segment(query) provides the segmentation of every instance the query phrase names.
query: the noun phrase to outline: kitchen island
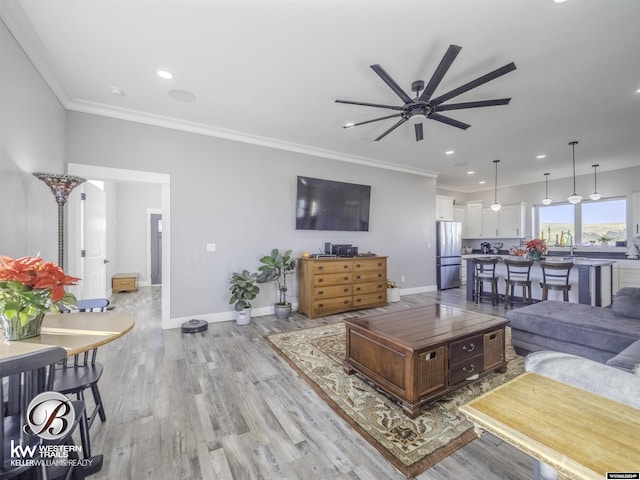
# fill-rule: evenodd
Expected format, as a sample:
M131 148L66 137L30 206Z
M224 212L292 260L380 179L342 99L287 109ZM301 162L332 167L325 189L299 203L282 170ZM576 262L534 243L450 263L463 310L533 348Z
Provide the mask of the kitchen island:
M591 305L599 307L605 307L611 304L613 299L613 266L617 261L608 259L598 259L582 257L565 258L559 257L546 257L545 261L573 261L574 266L570 273L570 282L572 286L569 296L569 302ZM474 257L497 257L500 261L496 267L496 276L500 278L498 282L498 292L500 297L504 297L505 289L506 267L502 261L506 258L517 260L519 257L504 255L464 255L462 260L467 262L467 270L466 297L468 301L474 301L473 293L474 285ZM542 291L540 286L543 276L539 261L535 261L531 269L530 279L532 280L532 298L538 302L542 297ZM553 291L549 293L549 300L562 300L562 293Z

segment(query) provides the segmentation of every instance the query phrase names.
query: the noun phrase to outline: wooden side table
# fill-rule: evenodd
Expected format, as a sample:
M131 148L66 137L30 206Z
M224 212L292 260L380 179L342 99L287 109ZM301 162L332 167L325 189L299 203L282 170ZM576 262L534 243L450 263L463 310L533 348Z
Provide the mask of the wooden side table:
M112 277L112 293L122 292L137 291L138 287L138 273L119 273Z
M480 430L486 430L535 458L548 464L558 471L559 479L588 479L599 480L624 477L607 477L607 472L638 472L640 468L640 445L637 440L640 429L640 410L589 392L534 373L528 372L460 407L460 411Z

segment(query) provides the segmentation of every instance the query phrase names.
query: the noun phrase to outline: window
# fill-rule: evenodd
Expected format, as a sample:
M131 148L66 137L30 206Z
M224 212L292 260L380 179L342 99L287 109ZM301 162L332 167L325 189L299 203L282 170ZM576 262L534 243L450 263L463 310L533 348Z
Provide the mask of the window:
M537 231L534 237L544 238L549 246L559 246L570 245L573 241L573 245L601 245L604 237L609 238L609 242L626 240L627 236L626 212L627 198L620 198L595 201L586 201L576 205L568 204L562 204L537 207Z
M539 237L546 240L548 246L561 246L563 243L568 245L572 242L566 236L567 232L574 236L575 229L574 224L575 210L573 205L567 204L543 206L538 207L539 219Z
M627 240L626 210L626 199L615 199L595 202L587 202L582 207L582 219L581 240L583 243L588 242L597 244L601 244L606 237L608 241Z

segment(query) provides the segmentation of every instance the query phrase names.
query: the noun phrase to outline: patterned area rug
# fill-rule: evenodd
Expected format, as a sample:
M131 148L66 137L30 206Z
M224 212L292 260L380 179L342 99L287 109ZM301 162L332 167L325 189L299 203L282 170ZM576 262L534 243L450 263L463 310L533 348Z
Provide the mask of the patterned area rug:
M505 374L493 373L467 385L434 402L423 406L421 415L414 419L408 418L394 401L385 394L363 380L357 375L345 375L342 365L345 354L345 325L341 322L331 325L272 335L266 337L272 346L290 363L327 403L403 474L408 477L415 476L476 438L472 424L457 411L459 406L509 380L523 372L523 358L516 355L511 346L510 331L508 327L506 337L508 368Z

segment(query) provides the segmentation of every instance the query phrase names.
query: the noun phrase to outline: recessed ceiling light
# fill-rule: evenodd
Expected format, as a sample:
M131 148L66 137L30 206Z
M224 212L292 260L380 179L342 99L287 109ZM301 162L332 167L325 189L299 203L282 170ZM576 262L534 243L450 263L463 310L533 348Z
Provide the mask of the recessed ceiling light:
M472 175L476 172L472 171L467 171L468 176L469 175Z
M483 180L478 182L480 183L478 184L484 184L487 182Z
M170 72L163 70L158 70L157 73L158 76L164 79L171 80L169 79L173 79L173 74Z
M447 155L451 155L455 153L455 151L453 150L449 150L444 153Z
M636 93L640 93L640 89L639 87L636 91Z
M563 3L568 0L553 0L555 4L556 3Z
M537 159L541 159L546 158L546 155L544 154L543 154L536 156Z
M112 86L107 89L108 93L109 93L115 96L122 96L124 95L124 91L118 87Z

